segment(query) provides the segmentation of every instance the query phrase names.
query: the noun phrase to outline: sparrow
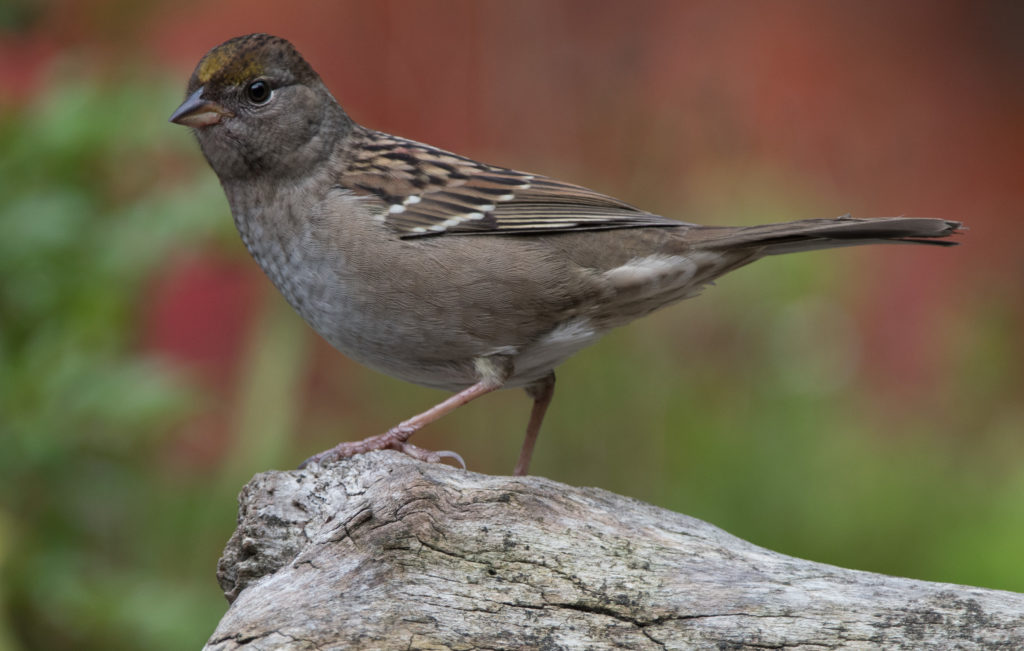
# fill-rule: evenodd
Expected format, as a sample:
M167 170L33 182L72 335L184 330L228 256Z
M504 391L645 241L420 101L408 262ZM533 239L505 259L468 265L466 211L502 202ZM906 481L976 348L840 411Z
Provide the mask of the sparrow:
M766 256L874 243L952 245L961 222L930 218L816 219L744 227L704 226L659 216L602 193L541 175L491 165L428 145L361 126L348 116L311 66L286 39L264 34L248 34L216 46L201 59L188 82L185 99L169 121L192 128L207 161L220 180L243 243L272 282L307 323L339 351L362 364L402 380L453 392L453 396L376 436L339 445L309 458L303 465L333 461L377 449L395 449L430 462L449 456L466 465L455 452L431 452L408 442L419 429L472 400L501 388L523 388L534 401L514 474L526 475L536 440L555 388L555 367L608 332L663 307L694 296L720 276Z

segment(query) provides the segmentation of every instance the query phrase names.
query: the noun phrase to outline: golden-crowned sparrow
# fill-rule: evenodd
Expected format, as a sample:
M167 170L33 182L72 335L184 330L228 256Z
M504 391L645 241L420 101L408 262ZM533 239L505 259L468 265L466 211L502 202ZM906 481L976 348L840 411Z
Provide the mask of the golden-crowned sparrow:
M270 35L254 34L232 39L206 53L190 78L185 100L169 119L193 128L204 155L219 178L245 246L288 301L317 332L339 350L362 364L407 381L458 393L380 435L340 445L306 460L320 462L389 447L435 462L442 454L429 452L406 442L415 431L459 406L496 389L522 386L535 401L515 473L526 474L542 419L553 395L556 366L612 329L676 301L694 296L718 276L768 255L880 242L947 244L960 223L926 218L819 219L746 227L709 227L667 219L591 190L538 175L492 166L427 145L362 127L350 119L315 72L288 41Z

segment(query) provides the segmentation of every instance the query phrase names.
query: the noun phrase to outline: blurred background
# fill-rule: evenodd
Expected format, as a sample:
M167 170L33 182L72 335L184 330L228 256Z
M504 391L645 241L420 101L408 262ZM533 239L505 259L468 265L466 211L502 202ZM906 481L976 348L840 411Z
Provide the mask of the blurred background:
M970 226L959 248L875 247L769 259L730 275L704 295L618 331L560 368L558 391L534 456L533 473L571 484L598 486L705 519L745 539L787 554L853 568L1024 592L1024 223L1024 3L975 1L741 2L426 1L408 2L0 0L0 649L181 649L201 646L227 607L214 581L215 562L235 523L235 494L253 473L288 468L338 441L376 434L445 395L380 376L331 351L287 306L243 250L219 187L188 130L167 123L195 63L210 47L241 33L267 30L294 41L356 121L492 162L582 183L662 214L709 224L748 224L814 217L915 215L965 220ZM508 474L515 461L530 405L517 390L486 397L421 432L417 445L460 451L473 471Z

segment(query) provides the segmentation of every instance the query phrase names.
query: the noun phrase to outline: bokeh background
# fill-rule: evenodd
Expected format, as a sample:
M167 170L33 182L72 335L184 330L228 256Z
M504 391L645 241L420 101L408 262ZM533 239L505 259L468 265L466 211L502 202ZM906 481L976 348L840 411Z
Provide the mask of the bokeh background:
M535 454L534 473L577 485L595 485L702 518L760 545L813 560L899 575L1024 592L1024 4L1006 1L719 2L441 1L406 2L2 0L0 21L0 649L178 649L199 647L227 607L214 581L215 561L234 524L236 492L254 472L287 467L338 441L371 435L436 402L443 394L382 377L331 351L290 310L241 247L220 189L187 130L166 123L198 58L211 47L242 32L269 31L293 39L357 121L485 160L583 183L663 214L710 224L748 224L810 217L910 215L962 219L971 226L958 248L878 247L769 259L732 274L702 296L621 330L560 368L558 391ZM522 392L502 392L468 406L416 436L418 445L460 451L475 472L510 472L530 407Z

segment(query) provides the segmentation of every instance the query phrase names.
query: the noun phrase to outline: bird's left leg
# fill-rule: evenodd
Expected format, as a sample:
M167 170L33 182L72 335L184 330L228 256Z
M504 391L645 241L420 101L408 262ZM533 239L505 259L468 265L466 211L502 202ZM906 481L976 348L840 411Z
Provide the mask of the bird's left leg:
M310 464L335 461L374 450L391 449L398 450L418 459L430 462L437 462L446 457L457 459L465 467L460 456L452 452L433 452L408 443L408 439L418 430L476 398L501 388L511 373L513 367L511 358L504 356L479 357L475 363L479 381L421 413L398 424L384 433L353 442L343 442L332 448L312 456L298 466L303 469Z

